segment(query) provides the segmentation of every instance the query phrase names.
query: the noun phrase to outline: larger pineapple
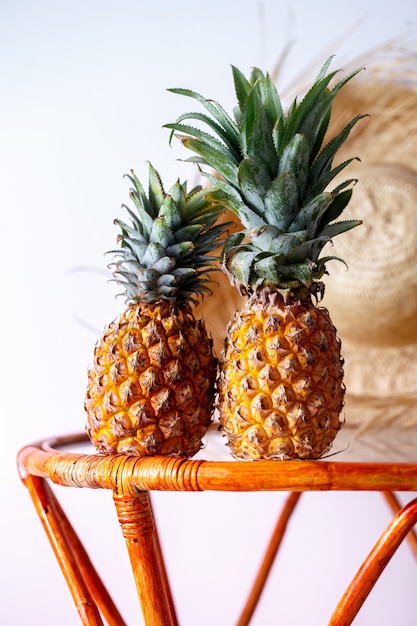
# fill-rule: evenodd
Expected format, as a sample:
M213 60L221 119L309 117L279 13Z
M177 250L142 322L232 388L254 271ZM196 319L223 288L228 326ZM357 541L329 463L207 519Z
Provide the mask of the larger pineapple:
M327 310L317 305L325 289L321 280L331 256L320 256L323 248L333 237L358 225L358 220L336 221L350 200L354 180L349 179L329 189L333 180L353 159L333 167L333 159L361 115L355 116L332 140L324 141L334 99L339 91L357 72L352 73L330 88L335 72L328 72L331 57L324 65L312 87L299 104L295 99L285 115L279 95L269 76L254 68L249 79L233 66L234 84L238 103L233 118L217 103L189 90L175 89L171 91L197 99L210 114L186 113L167 126L178 133L185 146L195 152L190 160L212 167L221 180L206 172L214 186L210 197L235 212L242 223L242 231L230 236L224 251L224 268L237 288L248 297L245 305L229 323L220 365L218 385L218 407L221 428L234 454L242 458L317 459L327 452L342 424L341 414L344 401L343 366L339 340ZM183 122L192 119L207 124L212 134Z
M196 303L198 296L210 291L207 272L215 258L208 254L217 247L226 225L214 225L220 209L205 197L206 191L198 186L188 193L186 185L178 182L166 194L157 173L150 164L148 196L133 171L129 177L133 186L130 194L137 211L128 209L132 225L116 220L121 229L114 265L114 274L117 282L123 286L128 306L121 316L109 325L95 348L93 365L88 372L88 383L85 403L88 435L100 453L122 453L140 456L162 454L192 456L198 451L211 419L216 369L216 361L212 351L212 341L206 332L204 322L194 318L191 305Z

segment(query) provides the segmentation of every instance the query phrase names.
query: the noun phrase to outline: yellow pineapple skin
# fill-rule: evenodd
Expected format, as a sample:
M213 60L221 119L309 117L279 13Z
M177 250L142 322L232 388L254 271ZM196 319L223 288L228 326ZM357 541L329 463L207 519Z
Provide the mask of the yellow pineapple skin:
M344 402L343 365L341 346L327 309L315 306L310 299L284 301L282 297L266 298L252 296L229 323L223 351L219 365L218 392L218 407L221 433L226 436L233 455L245 459L318 459L328 451L343 422L340 416Z
M97 450L104 454L120 453L130 455L143 456L160 454L191 457L201 448L203 438L212 419L216 363L212 349L212 340L208 337L203 320L195 320L189 304L173 304L167 301L159 301L155 304L132 304L106 328L94 351L94 363L88 371L88 380L85 404L87 415L87 433Z

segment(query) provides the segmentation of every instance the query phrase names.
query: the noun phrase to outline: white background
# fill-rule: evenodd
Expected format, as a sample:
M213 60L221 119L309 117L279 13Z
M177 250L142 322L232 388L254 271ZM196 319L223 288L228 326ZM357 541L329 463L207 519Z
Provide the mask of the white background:
M248 73L254 64L271 71L287 42L294 42L288 63L280 79L283 85L313 61L318 65L332 52L338 53L338 64L394 37L415 37L417 10L414 0L342 2L299 0L293 2L244 0L178 1L102 0L0 0L0 178L1 236L1 411L0 622L6 626L72 626L80 623L67 588L15 467L15 454L22 445L50 434L80 431L84 428L83 402L87 368L100 330L121 310L122 300L116 301L114 287L107 284L105 251L114 248L116 235L113 219L120 215L120 203L127 201L127 184L122 175L132 167L146 183L148 159L156 166L168 187L178 178L193 178L196 170L176 160L185 153L177 146L168 148L168 132L160 127L188 108L192 102L166 92L172 86L188 87L221 101L230 110L234 103L230 63ZM167 494L156 494L155 502L182 626L224 626L234 623L283 497L276 494ZM257 626L324 626L343 590L391 516L379 494L305 494L291 528L289 537L253 622ZM109 493L62 489L58 492L130 625L141 623L127 559ZM417 570L405 546L392 562L354 624L365 626L415 626L417 619Z

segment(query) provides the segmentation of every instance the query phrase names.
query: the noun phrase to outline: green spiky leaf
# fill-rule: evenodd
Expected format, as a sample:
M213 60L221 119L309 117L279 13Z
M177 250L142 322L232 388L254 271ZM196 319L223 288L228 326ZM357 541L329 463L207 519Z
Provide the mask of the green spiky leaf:
M126 300L130 302L144 301L150 303L160 299L164 300L197 302L199 297L210 292L208 285L212 280L208 272L214 269L213 264L221 260L211 253L221 244L229 224L215 223L223 209L221 205L207 198L207 191L198 186L187 192L187 183L176 182L166 194L161 180L155 169L149 164L149 191L147 196L141 183L132 171L128 176L132 186L130 195L134 203L134 209L124 207L131 219L130 224L117 219L115 223L121 230L118 240L120 248L112 252L114 259L111 265L115 281L123 287Z
M333 201L333 197L330 193L324 192L318 196L314 197L310 202L301 208L293 222L289 225L288 230L292 232L305 228L307 229L310 238L314 238L320 220Z
M242 160L239 167L238 176L241 193L246 203L259 215L263 215L265 211L264 199L267 191L271 184L271 177L263 163L253 156L249 156Z
M278 175L273 181L265 196L265 217L268 222L274 225L283 231L287 230L290 223L291 223L298 211L298 189L296 180L292 172L286 171Z
M319 258L323 248L332 237L359 224L359 220L337 221L350 200L355 179L349 177L329 188L340 172L350 164L354 157L334 166L333 161L355 125L364 115L357 115L326 143L333 103L339 92L360 70L352 71L335 83L335 78L339 71L330 71L331 57L325 61L311 87L301 99L295 97L285 114L279 94L269 75L254 67L248 79L236 66L232 69L237 105L234 110L234 122L218 103L186 90L180 93L197 99L205 108L209 115L183 114L169 128L182 134L183 145L195 154L189 160L215 170L215 174L203 171L213 185L207 197L234 212L241 221L243 236L227 240L225 256L225 270L235 278L234 282L249 293L267 281L269 289L278 288L296 288L301 285L309 287L325 273L325 261ZM197 119L215 135L208 137L184 124L189 119ZM221 149L215 142L216 137L221 144Z

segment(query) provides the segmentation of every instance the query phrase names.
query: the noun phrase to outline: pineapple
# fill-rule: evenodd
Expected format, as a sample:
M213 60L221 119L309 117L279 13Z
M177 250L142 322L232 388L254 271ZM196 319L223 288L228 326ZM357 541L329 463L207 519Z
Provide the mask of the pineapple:
M328 452L343 422L341 415L344 403L343 364L340 343L327 309L318 305L325 289L321 279L332 256L321 256L322 249L335 236L360 224L359 220L337 221L350 200L355 180L351 179L335 184L334 180L353 158L333 167L333 159L362 114L355 117L335 136L326 142L325 138L334 98L343 86L361 70L356 70L331 87L336 71L329 72L331 56L322 67L315 82L300 102L295 99L285 115L279 94L269 75L255 68L248 79L236 67L232 67L237 104L232 118L219 103L186 89L169 90L196 99L210 115L195 112L182 114L175 123L166 125L194 154L189 160L211 167L205 174L214 184L208 197L234 212L242 223L240 231L229 236L224 248L223 267L232 282L248 300L229 323L219 366L217 403L221 430L235 456L246 459L318 459ZM212 132L190 125L187 120L196 120Z
M210 292L208 271L216 258L208 254L219 246L219 241L228 224L215 225L219 212L219 206L206 199L206 191L199 186L188 193L186 183L177 182L166 194L157 171L149 164L149 190L148 197L133 171L128 177L133 185L129 193L137 212L126 207L131 220L131 225L115 219L122 232L117 239L120 245L111 264L116 282L123 286L127 309L106 328L94 351L94 365L89 369L85 406L87 414L87 432L98 451L105 454L120 453L139 456L165 454L191 457L196 453L211 421L217 363L212 351L212 340L208 335L203 321L195 319L192 308L200 296Z

